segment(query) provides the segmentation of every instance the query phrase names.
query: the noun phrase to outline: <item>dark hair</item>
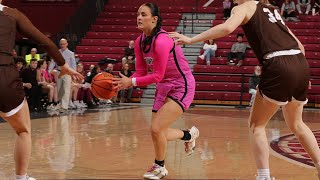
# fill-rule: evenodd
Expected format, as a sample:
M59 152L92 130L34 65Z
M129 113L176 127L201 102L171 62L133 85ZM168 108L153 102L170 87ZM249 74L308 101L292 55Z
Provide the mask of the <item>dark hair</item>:
M30 62L35 61L39 61L37 59L33 58L30 60Z
M158 18L156 26L154 27L151 33L151 35L146 37L143 42L143 49L147 48L146 47L146 46L151 45L153 37L161 30L162 24L162 18L160 14L160 10L158 6L156 4L150 3L146 3L141 6L145 6L149 7L149 8L151 12L152 16L157 16Z
M242 37L243 39L244 35L245 34L239 33L238 33L236 37L239 38L237 37Z
M24 58L20 56L18 56L14 58L15 65L16 64L21 62L23 65L26 65L26 62Z
M37 68L39 68L45 63L43 62L47 62L43 59L39 60L38 63Z
M99 65L95 65L93 69L91 71L91 75L96 76L94 75L98 74L97 69L101 67Z

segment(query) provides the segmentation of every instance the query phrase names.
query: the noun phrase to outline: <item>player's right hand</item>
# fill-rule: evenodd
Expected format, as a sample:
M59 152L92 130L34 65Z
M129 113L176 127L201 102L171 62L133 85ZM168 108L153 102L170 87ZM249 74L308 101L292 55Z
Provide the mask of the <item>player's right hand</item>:
M67 63L66 63L62 66L60 66L61 70L61 73L59 74L59 78L62 77L62 76L67 74L71 76L73 78L71 79L77 80L78 80L78 81L83 79L84 77L79 73L69 67Z
M169 32L169 37L171 38L175 38L176 40L175 39L176 44L180 45L185 44L191 44L192 42L191 43L191 38L184 35L180 34L176 32Z

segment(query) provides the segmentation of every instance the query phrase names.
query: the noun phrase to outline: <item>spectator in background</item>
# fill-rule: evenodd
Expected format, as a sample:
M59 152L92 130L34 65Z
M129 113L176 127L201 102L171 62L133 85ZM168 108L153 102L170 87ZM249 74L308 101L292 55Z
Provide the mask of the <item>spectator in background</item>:
M82 105L81 106L78 100L77 101L79 89L81 88L81 83L80 83L77 81L72 81L71 86L70 96L69 105L68 104L69 109L73 109L78 108L76 109L85 108Z
M81 88L79 90L77 95L77 99L79 103L83 108L90 107L90 108L94 106L93 105L92 101L93 101L89 84L84 81L77 81L80 85L81 83ZM79 63L77 66L77 72L78 72L84 76L85 76L84 67L82 63Z
M257 89L256 91L258 84L259 86L260 81L261 67L259 66L255 66L254 71L254 73L252 77L250 77L249 82L249 93L252 95L251 98L249 105L250 106L252 106L254 101L255 96L257 92Z
M68 108L70 97L71 86L72 80L70 75L65 75L58 79L57 78L58 97L60 101L59 110L64 111L68 110ZM69 66L71 69L76 70L76 65L74 53L68 49L68 43L66 39L61 39L59 44L60 46L60 50L59 50L65 61ZM54 72L55 76L58 77L60 73L60 69L56 65L55 61L51 61L49 69L49 73Z
M19 72L19 76L22 77L22 72L24 69L26 65L25 59L23 58L24 57L18 56L14 58L14 60L16 67ZM23 83L23 87L26 89L31 89L32 87L31 83Z
M124 49L124 57L122 59L122 63L123 65L129 63L127 64L134 63L135 63L135 59L134 46L134 42L132 39L129 43L129 46Z
M58 100L57 86L56 85L53 81L53 79L52 75L48 72L47 68L47 64L45 60L41 59L43 60L38 61L37 78L38 85L42 88L42 92L48 93L48 104L47 109L50 110L55 110Z
M90 76L88 76L86 82L89 84L91 84L92 80L94 76L101 72L101 70L100 66L96 65L91 71ZM99 99L94 96L93 97L93 93L92 95L93 99L96 105L99 105Z
M131 102L131 98L133 89L133 87L129 87L129 88L121 90L120 93L120 102L129 102L127 103ZM132 73L129 68L129 64L124 64L122 70L121 69L121 74L125 75L127 77L131 77L132 75ZM125 94L127 91L127 97L125 101Z
M25 58L27 65L29 65L32 58L33 59L40 60L40 56L41 55L37 54L37 49L36 48L32 48L30 54L26 55Z
M211 57L215 57L215 52L217 49L217 44L213 41L215 40L210 39L212 40L210 40L204 44L203 49L204 49L204 53L198 57L202 59L206 58L206 64L209 65L210 65L210 61Z
M231 11L232 7L231 9L232 5L231 2L228 0L224 0L223 3L223 8L224 10L223 11L224 15L223 19L228 19L230 17Z
M94 76L101 72L100 66L96 65L97 66L94 66L90 73L90 74L87 79L87 81L86 79L87 83L91 84L92 80Z
M113 75L114 76L115 76L113 72L114 65L112 63L108 63L107 68L106 67L105 72L107 72ZM106 101L108 103L106 104L111 104L116 103L117 98L118 94L116 94L113 98Z
M96 65L91 64L89 67L88 73L86 75L88 78L91 74L91 72L95 66Z
M238 60L237 66L241 66L245 57L245 53L247 48L251 48L250 47L247 43L244 43L243 40L244 34L240 34L240 33L236 35L237 39L237 42L232 45L231 52L227 53L227 58L230 66L231 65L235 65L235 61Z
M320 0L315 0L314 5L312 9L312 14L313 16L318 15L320 14Z
M311 8L311 4L310 0L297 0L297 6L296 4L297 12L298 10L299 14L302 14L301 8L304 7L302 8L306 8L306 10L305 14L308 15L309 13Z
M281 9L281 16L283 16L285 21L299 21L299 18L298 20L295 14L295 3L291 0L285 0L285 2L283 2Z
M15 59L17 57L17 53L15 49L13 49L12 54L12 55Z
M14 58L14 61L18 71L19 71L20 77L21 75L21 73L24 68L25 68L26 64L25 59L22 57L18 56Z
M40 104L41 94L41 89L39 85L38 86L37 75L37 59L31 59L30 61L30 65L29 67L24 69L21 74L23 84L24 83L29 83L33 86L30 88L31 87L26 87L25 90L28 102L31 110L41 110Z
M113 71L114 65L112 63L108 63L107 65L107 69L106 67L105 72L107 72L113 75L114 75Z

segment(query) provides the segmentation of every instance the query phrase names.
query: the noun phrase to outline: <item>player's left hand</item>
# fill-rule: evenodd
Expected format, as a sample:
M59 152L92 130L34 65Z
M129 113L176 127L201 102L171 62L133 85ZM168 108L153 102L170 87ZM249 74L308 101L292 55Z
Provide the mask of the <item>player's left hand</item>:
M129 78L124 75L120 73L119 72L119 76L122 78L115 78L111 79L113 80L112 84L115 85L114 89L118 89L119 90L127 88L132 86L132 82L131 78Z
M191 44L191 38L184 35L180 34L176 32L169 32L169 35L167 35L171 38L175 38L176 40L175 39L176 44L180 45L185 44Z

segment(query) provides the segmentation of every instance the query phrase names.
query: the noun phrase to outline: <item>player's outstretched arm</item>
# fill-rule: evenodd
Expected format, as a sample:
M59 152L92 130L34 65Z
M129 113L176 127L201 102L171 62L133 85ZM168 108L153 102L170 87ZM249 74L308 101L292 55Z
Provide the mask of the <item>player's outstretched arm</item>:
M245 19L246 15L246 10L247 12L246 6L240 5L238 6L237 6L232 9L231 16L227 21L223 23L213 27L206 31L191 38L183 35L176 32L171 32L169 33L169 37L174 38L176 38L176 43L180 45L181 44L193 44L198 42L202 42L206 40L220 38L226 36L234 31L237 27L241 25Z

